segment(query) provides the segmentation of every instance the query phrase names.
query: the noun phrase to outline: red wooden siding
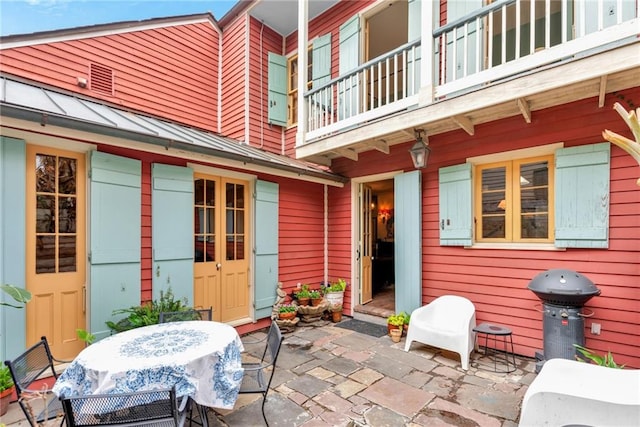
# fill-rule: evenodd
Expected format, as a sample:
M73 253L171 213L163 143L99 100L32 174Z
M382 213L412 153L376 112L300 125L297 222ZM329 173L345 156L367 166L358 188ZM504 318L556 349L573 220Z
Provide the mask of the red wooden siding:
M630 131L612 107L619 98L608 94L604 108L598 108L597 99L592 98L567 105L534 112L532 123L528 124L519 116L477 126L473 137L461 130L430 137L431 154L428 167L423 174L423 305L444 294L458 294L470 298L476 306L478 322L488 321L507 325L513 329L516 353L529 356L542 347L542 317L539 300L527 287L530 280L539 273L554 268L566 268L578 271L594 281L602 293L587 303L585 313L594 312L585 322L586 345L600 352L612 351L617 362L640 368L640 236L640 190L635 183L638 177L637 163L618 147L612 145L611 158L610 235L609 249L569 249L561 251L473 249L439 246L438 168L461 163L468 157L560 142L564 142L565 147L603 142L602 130L607 129L630 137ZM335 171L351 176L361 176L401 169L413 170L407 150L412 142L393 147L389 155L373 152L363 153L357 163L346 160L333 162ZM342 256L349 257L350 236L343 223L351 212L344 208L349 198L347 188L330 190L330 211L335 220L330 226L330 247L345 248ZM640 88L619 94L636 105L640 100ZM601 336L590 334L591 322L602 324ZM330 264L337 261L332 251Z
M268 53L273 52L277 54L282 54L282 37L266 25L252 18L250 24L249 61L248 60L250 86L247 94L249 101L249 109L248 113L249 123L249 141L250 145L278 154L282 153L282 126L271 125L267 122L268 116Z
M230 26L224 29L223 36L222 59L222 87L221 91L222 107L222 120L221 133L229 137L241 140L246 140L245 125L245 79L246 57L245 59L247 21L243 19L238 19Z
M3 72L38 81L49 85L76 92L114 104L208 130L217 131L218 69L218 34L210 22L206 22L123 33L97 37L35 45L2 50L2 66ZM91 63L112 69L114 74L114 97L91 88L91 83L85 90L77 86L76 77L88 78Z
M298 282L309 284L316 288L324 278L324 267L323 263L324 243L324 185L320 184L296 181L279 178L270 179L264 178L279 183L279 243L278 247L279 255L279 279L283 284L285 291L289 292L293 290Z

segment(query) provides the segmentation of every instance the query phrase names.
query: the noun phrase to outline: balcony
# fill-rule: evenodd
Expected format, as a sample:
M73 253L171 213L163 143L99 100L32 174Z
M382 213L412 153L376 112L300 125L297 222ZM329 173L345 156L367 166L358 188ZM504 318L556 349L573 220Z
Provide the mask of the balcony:
M357 153L371 149L388 150L389 146L407 141L415 128L423 128L431 135L462 128L472 136L474 125L520 114L530 123L532 111L590 97L597 97L602 107L605 94L637 85L639 80L640 53L638 7L636 1L620 0L579 1L565 0L499 0L468 15L428 32L430 38L417 39L372 60L351 71L305 93L307 115L305 141L296 148L299 157L318 160L343 156L357 160ZM423 23L431 19L431 15L422 11Z

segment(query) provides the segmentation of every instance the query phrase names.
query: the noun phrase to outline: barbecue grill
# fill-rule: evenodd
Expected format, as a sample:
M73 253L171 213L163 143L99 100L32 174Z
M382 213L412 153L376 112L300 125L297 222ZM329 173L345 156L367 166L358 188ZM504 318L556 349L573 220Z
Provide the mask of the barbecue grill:
M577 353L574 344L584 346L584 319L586 315L582 313L582 306L594 296L600 295L600 291L591 280L577 272L566 269L552 269L539 274L530 281L528 288L542 301L543 313L543 350L536 353L536 373L540 370L545 361L554 358L575 359Z

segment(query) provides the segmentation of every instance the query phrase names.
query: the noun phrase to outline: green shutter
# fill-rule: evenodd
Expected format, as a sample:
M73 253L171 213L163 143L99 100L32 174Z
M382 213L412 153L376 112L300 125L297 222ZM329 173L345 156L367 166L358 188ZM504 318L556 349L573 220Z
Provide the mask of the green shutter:
M610 143L601 143L590 145L561 149L556 152L555 179L555 247L608 248L609 205L610 185Z
M287 126L287 62L286 57L269 52L268 57L268 123L283 126Z
M312 50L312 68L313 88L320 87L331 79L331 34L329 33L314 40Z
M112 316L112 311L140 304L141 290L141 161L93 151L91 155L90 250L90 331L99 339L109 335L110 331L104 323L109 320L118 321L123 315Z
M0 137L0 242L0 283L13 285L26 289L26 245L25 241L26 227L26 185L25 181L27 164L26 157L26 144L24 140L7 137ZM0 305L0 360L10 359L23 352L26 347L26 310L20 310ZM0 301L8 301L9 297L3 291L0 295Z
M278 279L278 217L279 189L278 184L259 180L256 182L255 201L255 216L256 220L255 229L256 248L255 253L255 274L254 278L255 288L255 318L260 319L271 315L272 306L275 302Z
M360 19L357 14L340 26L339 33L339 74L341 77L358 67L359 63L359 43ZM351 117L359 112L358 97L358 78L353 78L338 85L338 112L340 119Z
M394 234L395 290L396 294L395 303L396 312L405 311L409 313L422 305L422 256L422 221L421 174L418 170L404 174L396 175L394 179Z
M165 292L170 287L176 299L186 298L188 303L192 305L194 301L193 296L193 201L194 193L193 172L191 168L157 164L152 164L152 199L153 295L154 299L159 299L161 291Z
M438 225L440 230L440 244L444 246L472 246L472 172L471 164L466 163L459 165L439 169L439 205L440 221Z

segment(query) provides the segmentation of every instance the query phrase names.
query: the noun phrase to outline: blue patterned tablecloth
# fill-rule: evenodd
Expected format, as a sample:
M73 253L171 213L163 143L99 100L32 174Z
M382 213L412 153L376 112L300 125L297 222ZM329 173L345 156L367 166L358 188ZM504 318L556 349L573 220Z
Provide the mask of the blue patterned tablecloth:
M215 408L232 409L236 401L243 375L241 364L242 343L235 329L227 324L209 321L189 321L159 324L135 329L111 336L89 346L82 351L56 381L52 391L59 397L93 394L102 394L154 390L176 386L178 397L189 395L197 404Z

